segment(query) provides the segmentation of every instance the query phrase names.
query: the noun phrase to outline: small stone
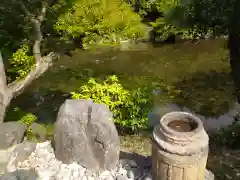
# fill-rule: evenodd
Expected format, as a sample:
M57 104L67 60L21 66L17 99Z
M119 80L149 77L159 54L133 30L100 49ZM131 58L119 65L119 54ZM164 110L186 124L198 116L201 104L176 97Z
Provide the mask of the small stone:
M108 176L103 180L114 180L113 176L109 175L110 176Z
M214 180L214 175L211 171L207 170L205 170L205 180Z
M136 168L133 168L127 171L127 177L132 179L140 177L142 174L140 169Z
M150 171L146 176L141 179L143 180L152 180L152 176Z
M127 174L127 170L123 168L119 168L118 172L117 173L121 175L126 175Z
M120 163L122 166L123 167L128 166L133 167L137 167L137 163L133 160L127 159L122 159L121 158Z
M102 172L99 176L99 178L104 179L106 179L106 177L110 176L111 172L109 171L106 171Z
M91 170L87 169L85 173L86 176L89 177L96 177L96 173Z
M129 170L127 173L127 177L131 179L134 179L135 177L135 173L134 175L133 171Z
M118 175L116 178L116 180L128 180L128 177L125 175Z
M148 176L146 176L146 178L145 176L143 180L152 180L152 177Z

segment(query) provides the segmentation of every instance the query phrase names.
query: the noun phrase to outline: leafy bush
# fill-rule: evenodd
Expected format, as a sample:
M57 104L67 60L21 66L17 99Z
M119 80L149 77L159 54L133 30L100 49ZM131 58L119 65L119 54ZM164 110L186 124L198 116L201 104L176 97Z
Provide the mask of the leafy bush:
M34 122L36 122L37 118L34 114L30 113L28 113L22 110L18 107L16 107L14 108L9 110L6 115L6 121L16 121L21 123L27 126L26 136L28 140L34 140L35 142L36 138L36 136L35 138L31 131L30 125Z
M152 0L139 0L141 1L137 0L125 0L126 2L132 6L136 13L137 12L139 15L144 16L145 16L152 11L153 11L154 6L156 1Z
M118 125L124 128L129 128L133 131L137 131L138 129L147 127L147 120L148 114L152 107L153 102L152 97L152 88L148 87L138 88L137 90L131 91L124 88L119 82L118 78L114 75L109 77L102 82L98 82L96 79L90 78L87 84L80 87L78 91L71 93L73 99L92 99L94 102L106 104L113 113L114 117L114 122Z
M179 0L160 0L156 2L156 7L159 12L162 13L162 16L157 18L156 21L151 23L151 25L155 28L156 32L160 37L163 41L172 35L173 35L181 37L183 39L198 39L204 36L207 32L196 25L195 24L193 25L190 19L189 10L189 5L184 3Z
M29 54L29 46L25 44L19 48L15 53L13 53L12 57L10 60L10 67L8 70L9 73L12 74L13 74L11 80L18 80L24 77L29 73L31 69L34 65L34 57L30 55Z
M144 29L141 23L141 19L139 15L133 12L131 8L127 3L122 0L93 0L89 1L83 0L77 0L69 10L64 14L59 17L57 22L54 27L61 35L67 38L83 38L83 47L86 49L97 44L98 45L110 45L114 44L119 43L120 40L135 39L144 35Z

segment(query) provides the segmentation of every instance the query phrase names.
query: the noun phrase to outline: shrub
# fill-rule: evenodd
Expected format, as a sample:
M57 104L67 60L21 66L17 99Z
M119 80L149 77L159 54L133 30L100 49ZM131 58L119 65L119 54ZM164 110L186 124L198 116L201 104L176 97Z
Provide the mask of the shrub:
M139 129L147 127L147 120L148 114L151 110L153 101L152 100L152 88L146 87L139 88L133 91L128 90L123 87L119 82L118 78L114 75L109 77L102 82L99 82L93 78L90 78L86 85L81 86L77 92L72 92L72 99L92 99L96 103L101 103L106 104L113 113L114 117L114 122L121 127L125 128L129 128L134 132Z
M36 122L37 118L34 114L30 113L28 113L22 110L18 107L16 107L14 108L9 110L6 115L6 121L16 121L21 123L27 126L26 136L28 140L32 140L36 141L36 138L32 132L30 126L33 122Z

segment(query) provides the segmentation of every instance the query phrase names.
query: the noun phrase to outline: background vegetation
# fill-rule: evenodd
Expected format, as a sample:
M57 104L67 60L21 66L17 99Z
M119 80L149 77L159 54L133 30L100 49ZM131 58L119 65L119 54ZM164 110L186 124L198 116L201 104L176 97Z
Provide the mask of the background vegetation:
M207 115L215 115L222 112L222 108L227 109L233 98L229 99L225 98L226 91L234 89L225 87L233 87L233 83L225 73L229 73L230 69L226 65L226 60L230 61L233 78L237 88L240 83L237 77L239 70L239 53L236 49L239 45L239 25L237 13L240 7L239 2L235 0L228 1L224 0L191 0L187 1L173 0L83 0L37 1L27 1L1 0L0 5L0 49L2 53L8 83L21 82L36 67L36 53L32 50L34 46L35 35L31 20L39 16L43 10L42 5L46 5L46 15L41 24L41 54L45 55L52 51L61 55L66 54L73 56L72 51L77 48L84 49L89 49L97 47L119 45L129 40L151 40L154 44L168 42L174 42L178 40L197 40L228 35L229 39L230 59L224 48L217 51L218 61L211 57L207 57L212 67L217 64L216 68L209 69L203 65L207 61L204 53L201 57L203 61L195 61L191 68L198 71L193 76L193 72L185 72L191 62L181 59L180 63L168 54L169 59L162 59L162 68L160 74L163 78L165 69L170 68L179 69L178 73L174 72L166 78L173 79L173 77L184 76L170 81L166 81L152 74L145 74L140 83L136 83L137 87L130 87L123 79L119 70L116 74L118 67L111 73L104 73L96 68L94 74L90 71L78 72L60 72L61 78L57 73L53 74L57 80L67 78L64 84L57 84L63 89L68 90L65 97L74 98L90 98L97 102L107 104L113 113L116 125L137 132L141 129L147 129L147 117L152 108L154 98L152 92L160 88L164 96L160 99L162 103L172 101ZM18 120L29 125L37 120L37 117L29 112L10 107L5 120ZM205 81L211 78L215 80L222 79L222 84L212 82L208 89L210 96L202 96L203 86L194 82ZM134 65L128 64L131 68L128 73L137 73L129 76L135 78L140 75L132 69L138 63L134 61ZM73 88L66 87L66 82L78 81L82 82L75 83ZM218 100L220 96L211 94L213 90L224 97ZM35 81L40 87L48 82ZM144 78L152 76L149 81ZM83 59L83 56L78 56L77 59ZM182 68L178 66L184 61ZM169 66L170 60L174 67ZM46 78L53 77L51 73ZM55 90L59 87L55 87L50 90ZM155 63L150 67L154 69ZM193 101L192 96L198 100ZM104 69L109 65L104 64ZM156 83L145 83L152 81ZM75 71L82 71L81 68ZM192 84L191 89L188 84ZM124 67L122 71L128 68Z

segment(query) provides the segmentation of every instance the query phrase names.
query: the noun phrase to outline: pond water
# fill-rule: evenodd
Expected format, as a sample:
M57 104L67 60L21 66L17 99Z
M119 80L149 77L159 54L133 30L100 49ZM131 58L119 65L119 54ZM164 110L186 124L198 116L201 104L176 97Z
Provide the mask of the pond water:
M163 83L173 92L180 90L180 95L169 98L167 104L167 108L172 106L197 113L205 118L213 118L218 117L229 111L235 103L234 88L232 80L229 74L230 70L229 64L228 53L225 40L205 40L197 43L191 43L189 42L155 46L148 44L140 44L135 46L130 49L122 51L114 49L102 50L97 50L89 52L79 50L75 51L73 57L65 56L61 57L59 61L43 76L37 80L27 89L26 93L35 92L42 94L67 94L76 89L86 82L86 77L95 77L99 78L114 74L118 76L122 85L130 90L142 86L147 86L154 83ZM159 96L167 96L165 94L156 95L155 110L166 106L158 102ZM53 98L50 104L54 104ZM229 118L225 121L230 121ZM167 95L172 96L171 93Z

